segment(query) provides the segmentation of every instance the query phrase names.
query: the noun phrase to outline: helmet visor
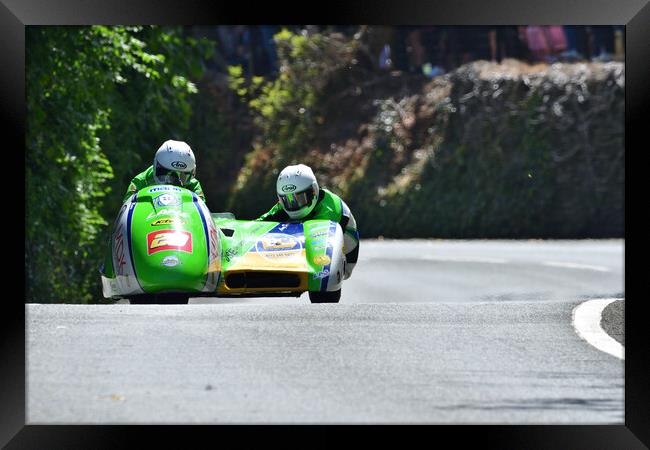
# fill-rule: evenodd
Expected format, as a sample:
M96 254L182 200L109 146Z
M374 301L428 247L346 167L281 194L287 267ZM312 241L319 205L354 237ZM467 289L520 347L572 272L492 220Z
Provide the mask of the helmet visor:
M184 172L177 170L169 169L165 168L160 165L157 165L155 172L156 177L161 183L165 184L169 184L179 186L185 186L190 180L192 176L192 172Z
M290 193L278 195L279 199L283 206L286 211L296 211L310 204L314 197L314 193L312 187L307 190L303 191L299 193Z

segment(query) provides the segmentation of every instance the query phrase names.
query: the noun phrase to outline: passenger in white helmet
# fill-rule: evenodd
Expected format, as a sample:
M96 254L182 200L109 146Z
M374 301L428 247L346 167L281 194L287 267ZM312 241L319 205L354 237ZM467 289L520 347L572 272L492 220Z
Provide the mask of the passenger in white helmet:
M344 234L344 251L346 259L345 279L349 278L358 260L359 244L359 234L356 222L348 206L339 196L324 188L320 188L311 168L302 164L285 167L279 174L276 184L276 192L279 200L269 211L255 220L285 222L297 220L302 221L318 219L331 220L340 224Z
M128 199L132 194L145 187L157 184L170 184L183 187L193 191L205 201L205 197L199 182L195 177L196 169L196 164L195 157L189 145L185 142L172 140L166 140L157 151L154 157L153 164L133 178L124 197L124 200Z

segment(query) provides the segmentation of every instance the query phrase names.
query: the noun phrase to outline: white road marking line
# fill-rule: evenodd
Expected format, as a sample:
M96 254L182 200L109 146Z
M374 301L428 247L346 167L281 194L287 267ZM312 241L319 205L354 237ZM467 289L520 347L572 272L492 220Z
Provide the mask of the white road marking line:
M582 269L598 271L604 272L608 272L611 270L606 267L593 265L581 264L577 263L565 262L547 261L542 263L543 265L550 266L567 268L576 269Z
M624 360L624 348L621 344L606 333L601 326L602 312L607 305L617 300L625 300L621 298L609 298L607 299L594 299L582 303L575 308L572 313L572 319L573 325L578 335L583 339L596 348L611 355Z
M470 263L482 263L505 264L509 262L508 260L499 258L479 257L441 257L430 255L410 255L398 257L396 259L404 258L424 260L428 261L445 262ZM364 256L363 259L365 261L386 259L384 257L372 255L374 256Z
M487 263L504 264L508 262L507 260L499 258L473 257L439 257L428 255L422 255L419 259L444 262L470 262Z

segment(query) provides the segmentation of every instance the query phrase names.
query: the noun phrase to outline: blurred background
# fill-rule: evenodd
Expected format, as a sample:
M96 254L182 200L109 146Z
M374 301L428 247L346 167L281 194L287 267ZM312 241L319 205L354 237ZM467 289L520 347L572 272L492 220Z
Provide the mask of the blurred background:
M197 172L211 212L232 211L239 219L254 219L275 204L275 179L286 164L306 163L312 167L321 185L340 195L353 211L363 238L543 239L548 238L622 238L624 234L624 26L432 26L428 27L275 25L271 26L113 27L27 26L26 37L27 122L25 279L27 301L93 303L102 299L98 272L109 231L131 178L151 165L155 151L167 139L183 140L191 146L197 158Z

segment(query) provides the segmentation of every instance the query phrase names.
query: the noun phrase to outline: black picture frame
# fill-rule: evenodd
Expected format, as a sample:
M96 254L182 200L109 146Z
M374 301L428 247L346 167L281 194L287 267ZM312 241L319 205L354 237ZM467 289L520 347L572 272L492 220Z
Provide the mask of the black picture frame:
M606 24L626 26L626 149L638 146L649 108L650 42L650 5L647 0L549 0L501 0L486 2L467 0L392 0L351 2L338 0L316 5L264 2L249 5L236 2L128 0L2 0L0 7L0 53L3 63L0 97L5 150L25 148L25 25L170 24L273 23L359 24L411 25L430 24L453 25L510 24ZM422 437L427 446L437 445L450 437L455 445L471 443L492 448L627 448L646 448L650 443L649 384L647 338L648 325L644 327L642 309L645 299L632 289L626 276L627 298L625 313L625 424L618 426L583 425L505 425L492 426L470 425L387 427L371 425L358 427L313 425L268 427L238 426L95 426L83 425L49 426L25 425L25 304L19 302L19 295L5 295L2 319L0 405L0 444L9 448L116 448L133 446L134 439L143 439L148 444L159 443L173 446L175 442L189 443L201 435L216 445L235 439L229 447L254 448L275 441L285 446L330 447L348 443L333 431L357 434L366 442L412 446ZM626 241L629 236L630 158L626 156ZM4 156L14 155L13 167L24 166L24 156L20 151L6 152ZM626 275L631 267L633 255L641 250L628 247L625 252ZM643 153L643 148L637 148L633 154Z

